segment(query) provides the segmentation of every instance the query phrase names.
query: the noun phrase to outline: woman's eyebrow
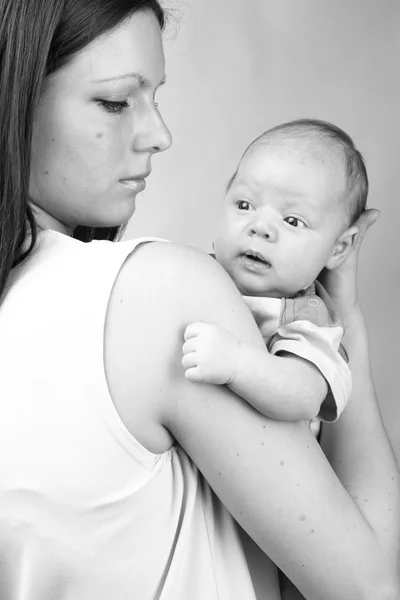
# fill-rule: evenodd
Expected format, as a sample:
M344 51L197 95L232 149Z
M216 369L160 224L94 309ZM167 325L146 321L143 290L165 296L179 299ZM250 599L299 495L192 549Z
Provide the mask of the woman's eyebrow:
M113 77L102 79L94 80L93 83L100 83L121 80L128 78L133 78L137 79L142 89L148 89L152 87L152 82L138 73L127 73L129 74L118 75ZM166 74L164 76L158 85L157 88L165 84L166 82Z

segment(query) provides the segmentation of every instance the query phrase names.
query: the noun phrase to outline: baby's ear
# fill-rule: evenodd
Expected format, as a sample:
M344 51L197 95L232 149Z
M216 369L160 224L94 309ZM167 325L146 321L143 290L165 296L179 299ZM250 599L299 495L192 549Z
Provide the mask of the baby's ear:
M358 226L352 226L342 234L337 241L333 252L326 265L326 269L334 269L340 266L344 262L354 245L357 239L359 232Z

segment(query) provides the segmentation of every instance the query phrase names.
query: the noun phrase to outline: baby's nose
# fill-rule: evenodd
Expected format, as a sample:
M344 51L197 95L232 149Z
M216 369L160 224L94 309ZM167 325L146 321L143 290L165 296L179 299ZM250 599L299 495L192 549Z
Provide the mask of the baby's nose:
M263 219L258 219L251 224L250 235L254 236L255 235L268 239L272 239L274 236L274 229L272 225L269 220Z

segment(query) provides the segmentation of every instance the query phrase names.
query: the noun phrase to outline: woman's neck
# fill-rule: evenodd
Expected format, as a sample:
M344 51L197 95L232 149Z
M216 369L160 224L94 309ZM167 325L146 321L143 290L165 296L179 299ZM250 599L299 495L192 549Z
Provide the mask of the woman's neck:
M32 203L31 205L35 218L37 225L39 229L49 229L54 230L69 236L72 236L73 230L55 217L51 215L36 205Z

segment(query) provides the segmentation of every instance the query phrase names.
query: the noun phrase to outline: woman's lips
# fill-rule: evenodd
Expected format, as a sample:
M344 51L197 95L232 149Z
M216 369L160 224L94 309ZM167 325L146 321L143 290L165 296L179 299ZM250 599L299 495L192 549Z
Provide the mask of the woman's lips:
M145 179L126 179L124 180L120 180L120 183L126 187L129 190L133 192L138 193L144 190L146 186L146 182Z

